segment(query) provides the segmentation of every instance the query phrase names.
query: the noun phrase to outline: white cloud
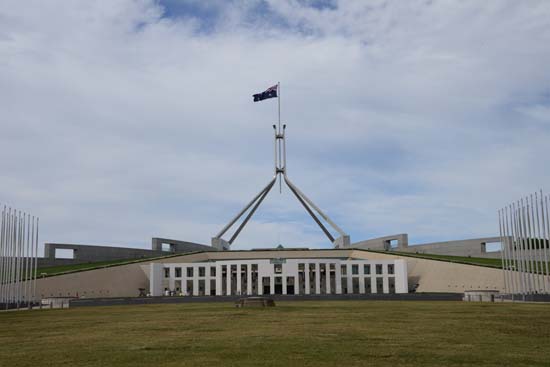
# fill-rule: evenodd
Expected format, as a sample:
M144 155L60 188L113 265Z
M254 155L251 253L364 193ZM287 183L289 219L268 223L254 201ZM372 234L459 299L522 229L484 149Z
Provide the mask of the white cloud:
M214 3L221 15L214 30L200 31L201 18L164 18L162 7L152 1L40 2L7 2L0 6L0 145L4 154L0 162L0 200L42 216L42 241L118 244L146 246L151 236L174 237L205 243L268 181L272 173L272 125L277 115L274 101L251 104L251 94L281 80L283 117L288 126L289 173L292 180L356 239L407 231L414 242L496 234L496 209L511 200L542 187L549 190L550 174L543 168L550 125L530 123L533 118L545 121L549 103L550 5L544 1L525 3L512 2L339 1L337 8L314 9L296 1L269 1L269 14L256 14L258 2ZM272 193L235 248L283 245L327 246L324 237L287 191L284 196Z

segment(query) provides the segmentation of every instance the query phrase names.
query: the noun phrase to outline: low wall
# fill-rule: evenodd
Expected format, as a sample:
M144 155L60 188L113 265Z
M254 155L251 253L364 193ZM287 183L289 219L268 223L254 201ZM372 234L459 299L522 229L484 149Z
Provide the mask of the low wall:
M360 300L406 301L458 301L462 300L462 295L458 293L412 293L408 294L353 294L331 295L268 295L263 297L272 299L276 301L323 301ZM108 306L121 305L162 304L187 303L220 302L234 302L247 296L189 296L181 297L175 296L173 297L141 297L85 299L75 299L70 301L70 307Z

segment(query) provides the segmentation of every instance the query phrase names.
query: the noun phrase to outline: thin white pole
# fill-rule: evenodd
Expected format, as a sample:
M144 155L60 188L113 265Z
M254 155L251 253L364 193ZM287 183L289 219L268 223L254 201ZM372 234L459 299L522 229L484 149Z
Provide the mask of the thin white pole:
M10 272L9 295L9 299L11 304L14 298L13 285L14 278L15 260L15 249L14 247L15 243L14 239L15 225L15 208L14 213L10 215Z
M10 303L14 303L15 299L15 284L14 284L16 277L16 236L17 223L16 222L16 213L14 209L14 214L12 214L11 223L10 243L11 251L11 260L10 283Z
M546 229L547 239L548 241L545 246L549 246L550 244L550 214L549 209L548 196L546 196L545 199L545 204L546 224ZM547 262L547 270L550 265L547 259L546 264ZM547 251L550 251L550 250L547 249Z
M526 202L527 224L527 236L529 252L530 270L533 281L533 293L538 293L539 289L537 273L537 266L536 261L534 255L534 246L532 230L532 217L531 219L532 212L532 208L529 202L529 197L526 197Z
M26 231L27 229L26 238L26 246L25 244L26 251L25 262L26 260L25 283L25 296L27 303L27 307L30 307L30 294L31 288L29 279L31 274L30 267L32 263L31 259L30 242L30 214L28 214L26 218Z
M36 261L35 240L35 218L33 215L30 223L31 231L31 246L33 254L33 264L31 267L31 277L30 281L31 283L31 287L32 301L35 301L34 296L32 289L32 286L34 277L35 269L34 269Z
M510 232L508 226L508 218L504 209L501 210L502 214L503 223L502 227L504 232L504 242L502 243L504 255L504 260L506 267L506 273L508 281L508 285L510 288L510 293L514 295L514 275L512 272L512 268L510 252Z
M5 270L4 262L5 258L4 245L4 236L5 214L5 206L2 211L2 215L0 231L0 304L3 304L4 300L4 268Z
M17 261L16 284L16 297L17 307L18 309L21 299L21 275L22 271L21 266L21 261L22 235L21 237L22 231L22 220L21 211L19 211L18 216L18 226L17 237L18 235L17 242Z
M530 254L531 267L531 271L533 278L535 287L534 289L534 293L538 293L540 289L536 259L535 251L534 236L534 220L532 217L534 213L532 207L532 203L530 203L530 197L526 197L527 206L528 228L528 238L530 250L529 254Z
M499 228L499 230L501 246L501 259L502 269L504 284L505 293L509 293L508 284L506 277L506 268L504 258L504 240L502 222L502 217L500 209L498 212Z
M9 219L9 213L7 210L5 213L4 240L4 252L5 256L4 267L4 284L5 284L3 292L4 294L4 302L8 304L9 292L9 266L10 260L9 253L10 255L9 248L9 226L10 228Z
M10 259L9 256L9 215L6 206L4 206L3 215L4 219L3 236L3 251L4 257L2 274L3 272L3 281L4 285L2 290L2 294L3 302L7 304L8 296L8 291L9 281L8 283L9 275L8 268Z
M522 213L522 236L524 244L524 256L525 256L527 276L529 281L529 293L533 292L535 288L534 283L533 274L531 270L532 265L530 258L530 250L528 238L527 225L527 206L523 204L523 198L521 199L522 205L521 211Z
M512 298L517 289L516 281L516 277L517 271L514 259L514 239L511 230L510 221L508 218L508 207L506 207L505 210L506 235L507 233L506 242L506 255L508 259L508 273L512 287Z
M35 268L33 286L33 298L37 297L36 296L36 286L37 268L37 259L38 261L37 254L38 250L39 234L39 219L37 216L36 220L35 249Z
M516 203L512 204L513 208L514 222L516 242L516 246L518 255L518 263L517 265L520 271L519 276L520 276L522 289L521 293L523 296L526 294L528 286L524 265L523 245L523 241L521 236L520 207L519 208L519 203L518 201L516 210Z
M517 242L515 236L514 222L514 218L511 205L506 207L507 223L509 223L509 232L511 235L511 250L513 262L513 276L515 287L515 293L520 293L521 287L521 281L518 262Z
M542 250L543 241L541 237L540 218L539 213L538 198L538 194L539 193L535 192L535 201L534 206L535 204L536 220L536 251L538 267L540 268L538 275L539 279L542 283L541 292L547 293L547 287L544 275L543 265Z
M543 193L541 189L541 213L542 219L541 224L543 232L543 249L545 268L545 282L548 283L548 293L550 293L550 279L549 266L550 266L548 253L549 249L548 248L550 244L550 232L546 229L548 229L548 223L549 219L546 214L547 206L545 205Z
M524 236L527 250L526 252L528 264L528 275L530 276L531 286L531 293L535 293L537 288L536 285L536 279L534 269L534 263L532 257L532 245L530 233L530 216L529 218L530 208L528 203L528 199L526 196L525 201L525 206L523 207L524 213Z
M531 193L530 197L531 201L532 229L532 236L533 256L535 264L537 282L538 286L538 293L544 293L544 279L541 275L542 271L542 261L540 257L540 231L537 230L537 222L536 222L538 214L537 202L536 197L533 201L533 196Z

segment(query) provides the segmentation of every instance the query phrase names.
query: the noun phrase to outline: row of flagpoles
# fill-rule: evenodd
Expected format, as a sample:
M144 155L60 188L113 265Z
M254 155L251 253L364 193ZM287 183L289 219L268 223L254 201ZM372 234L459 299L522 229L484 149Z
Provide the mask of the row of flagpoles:
M536 294L550 294L550 265L549 260L550 225L549 204L550 198L541 191L523 198L499 210L499 222L502 247L502 266L506 293L525 296Z
M1 214L0 237L0 309L6 309L11 308L30 307L35 300L36 284L38 240L39 218L8 207L4 206Z

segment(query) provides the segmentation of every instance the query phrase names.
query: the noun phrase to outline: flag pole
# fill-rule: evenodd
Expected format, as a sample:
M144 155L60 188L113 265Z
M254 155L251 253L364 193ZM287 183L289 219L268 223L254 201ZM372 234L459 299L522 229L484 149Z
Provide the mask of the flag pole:
M278 82L277 85L277 89L278 109L278 134L281 134L281 118L280 97L280 82ZM279 164L281 161L281 143L280 139L276 139L278 140L279 156ZM280 176L279 174L280 194L282 194L282 180Z
M280 99L280 82L278 82L277 87L278 109L278 131L280 134L281 130L280 124L281 122L281 116Z

